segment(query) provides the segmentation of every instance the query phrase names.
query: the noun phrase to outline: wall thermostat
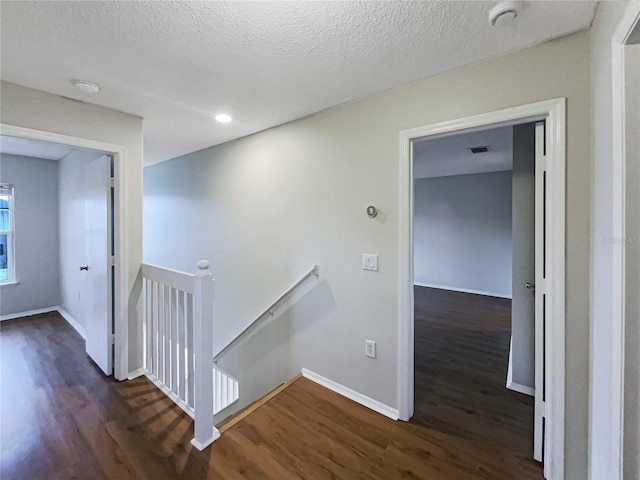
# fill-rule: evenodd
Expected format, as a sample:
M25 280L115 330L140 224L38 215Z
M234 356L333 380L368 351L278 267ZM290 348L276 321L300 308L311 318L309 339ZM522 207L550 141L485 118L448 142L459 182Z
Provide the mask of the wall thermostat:
M367 215L371 218L372 218L376 217L378 212L376 207L374 206L368 206L367 209Z

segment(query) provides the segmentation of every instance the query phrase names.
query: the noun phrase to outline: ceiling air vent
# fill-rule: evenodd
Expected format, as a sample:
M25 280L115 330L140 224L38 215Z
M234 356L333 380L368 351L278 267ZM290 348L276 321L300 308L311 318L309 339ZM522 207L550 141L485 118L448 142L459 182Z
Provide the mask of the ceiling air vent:
M475 147L469 147L468 150L473 154L485 153L489 151L489 147L487 146L479 146Z

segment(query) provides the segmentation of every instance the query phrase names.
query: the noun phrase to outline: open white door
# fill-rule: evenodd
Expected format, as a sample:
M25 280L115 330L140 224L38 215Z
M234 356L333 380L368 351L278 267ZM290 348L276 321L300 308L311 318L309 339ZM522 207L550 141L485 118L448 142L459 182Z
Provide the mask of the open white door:
M544 459L546 410L545 405L545 364L545 310L546 306L545 297L545 270L546 254L545 241L546 176L545 135L545 122L537 122L535 128L535 395L534 418L534 459L542 462Z
M86 323L86 351L96 364L108 375L112 375L112 334L113 330L112 299L112 218L111 195L111 159L105 155L85 166L85 249L87 263L85 267L87 300Z
M536 280L535 273L535 228L535 123L527 123L513 126L512 213L512 287L511 338L509 364L506 387L510 389L533 397L535 392L535 300L534 285Z

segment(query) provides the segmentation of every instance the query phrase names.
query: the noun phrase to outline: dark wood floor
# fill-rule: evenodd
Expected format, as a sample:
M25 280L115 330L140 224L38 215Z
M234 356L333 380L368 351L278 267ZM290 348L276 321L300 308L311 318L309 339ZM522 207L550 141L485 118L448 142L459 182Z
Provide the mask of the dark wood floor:
M200 453L189 444L193 434L192 420L144 378L119 383L103 376L84 354L84 342L57 313L0 322L0 479L290 479L387 479L406 478L439 479L542 479L538 465L528 459L531 453L518 450L525 440L506 445L513 434L501 429L522 423L515 410L504 418L496 412L486 417L497 425L480 427L484 401L464 408L456 405L457 391L447 396L445 384L429 381L429 369L417 371L416 417L408 423L390 420L302 378L230 429L208 449ZM441 343L438 361L455 365L463 359L445 361L448 340L427 339L438 332L422 328L416 320L417 347L426 342ZM428 404L440 413L435 416L426 415ZM418 362L432 362L422 353L417 353ZM494 360L486 360L488 372L494 367ZM498 378L497 373L486 373L487 378ZM463 412L462 422L451 422Z
M511 321L511 300L423 287L415 287L415 413L413 422L502 450L509 455L526 470L532 470L542 479L541 465L533 461L533 397L514 392L505 388L508 363Z

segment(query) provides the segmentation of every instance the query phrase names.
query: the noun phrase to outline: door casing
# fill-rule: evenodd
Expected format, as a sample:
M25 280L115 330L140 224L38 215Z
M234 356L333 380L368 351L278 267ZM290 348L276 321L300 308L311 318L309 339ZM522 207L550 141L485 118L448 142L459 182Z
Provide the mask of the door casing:
M639 60L629 57L629 46L638 46L638 39L631 38L640 22L640 2L635 1L628 4L611 39L612 99L612 156L611 161L612 177L611 232L599 232L610 236L611 242L610 267L611 287L608 293L611 297L610 312L605 319L591 318L591 339L590 404L598 407L590 411L589 426L589 478L595 480L605 475L611 478L623 478L626 472L624 459L626 432L633 426L625 425L625 374L626 338L625 332L631 320L627 318L625 305L626 291L626 264L635 258L629 256L634 250L627 251L624 240L627 235L627 166L638 159L637 133L640 116L635 108L628 108L631 104L630 95L637 95L637 80L629 85L627 75L638 67ZM593 365L606 364L611 366L601 374Z
M401 131L399 135L399 231L398 319L399 323L398 348L397 402L400 420L408 421L414 413L414 334L413 273L413 172L412 141L419 138L444 136L472 130L480 130L545 120L547 167L546 241L547 249L546 310L547 314L545 338L546 356L545 376L547 389L544 475L547 479L560 480L564 478L565 350L565 239L566 117L566 98L550 100Z

